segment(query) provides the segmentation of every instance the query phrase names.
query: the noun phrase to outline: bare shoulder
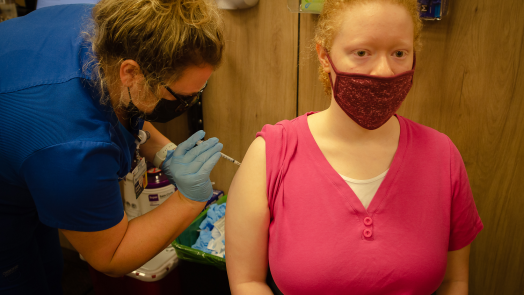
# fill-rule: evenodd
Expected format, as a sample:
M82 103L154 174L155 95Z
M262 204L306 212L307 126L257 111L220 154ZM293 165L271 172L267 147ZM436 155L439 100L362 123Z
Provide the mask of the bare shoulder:
M265 149L266 145L265 141L263 137L259 136L253 141L248 150L244 159L244 161L254 161L258 162L262 160L265 162Z
M265 140L261 137L257 137L252 143L243 159L242 163L235 176L231 185L228 198L228 204L232 199L241 198L261 198L266 199L266 167L265 144Z

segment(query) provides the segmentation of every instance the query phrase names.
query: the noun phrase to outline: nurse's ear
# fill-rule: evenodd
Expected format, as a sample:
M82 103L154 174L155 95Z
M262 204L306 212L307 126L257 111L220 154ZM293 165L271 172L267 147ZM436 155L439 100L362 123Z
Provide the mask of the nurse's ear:
M139 82L139 80L143 79L143 77L140 73L140 68L138 64L138 63L133 60L128 59L124 61L123 61L120 67L120 80L124 87L131 87L135 84Z
M331 68L327 55L328 54L325 49L321 44L317 43L316 45L316 49L319 60L323 70L325 73L329 73L331 72Z

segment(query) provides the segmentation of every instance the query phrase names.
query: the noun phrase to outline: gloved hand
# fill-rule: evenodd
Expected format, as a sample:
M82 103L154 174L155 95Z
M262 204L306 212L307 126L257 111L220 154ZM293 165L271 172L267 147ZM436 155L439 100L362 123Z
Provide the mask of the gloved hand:
M205 132L200 130L178 146L175 150L169 150L163 163L162 168L171 183L177 186L178 190L186 197L192 200L202 202L208 201L212 197L213 189L209 177L211 171L221 156L220 152L224 146L218 142L218 138L212 138L207 140L195 147L195 144L204 137Z

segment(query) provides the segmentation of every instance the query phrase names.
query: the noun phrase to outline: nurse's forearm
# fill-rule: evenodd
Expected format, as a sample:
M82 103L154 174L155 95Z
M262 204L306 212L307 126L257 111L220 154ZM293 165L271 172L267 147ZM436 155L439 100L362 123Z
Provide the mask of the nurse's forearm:
M177 191L155 209L146 214L136 218L129 223L125 214L121 221L117 225L105 230L94 232L81 232L61 229L63 233L72 244L91 266L101 272L111 276L122 276L140 267L169 245L178 235L184 231L205 206L205 202L198 202L192 201L180 195Z
M149 122L144 122L143 130L149 132L151 136L149 140L144 144L140 146L140 154L145 157L147 161L153 163L154 158L156 153L167 144L171 142L170 140L161 133Z
M128 273L140 267L158 253L164 249L189 226L194 219L202 210L206 202L196 202L188 199L180 195L177 191L161 205L154 210L146 214L136 218L129 222L126 233L117 249L116 250L110 263L107 267L107 273L120 275Z

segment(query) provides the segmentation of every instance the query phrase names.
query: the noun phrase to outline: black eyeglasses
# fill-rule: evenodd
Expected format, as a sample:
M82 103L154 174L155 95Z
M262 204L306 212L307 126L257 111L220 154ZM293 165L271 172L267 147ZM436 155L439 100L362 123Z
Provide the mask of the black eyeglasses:
M202 89L196 93L187 96L178 94L174 92L171 88L166 85L164 85L164 86L168 92L181 102L181 105L176 109L179 110L183 110L187 109L197 103L200 98L202 93L207 86L207 80L206 83Z

